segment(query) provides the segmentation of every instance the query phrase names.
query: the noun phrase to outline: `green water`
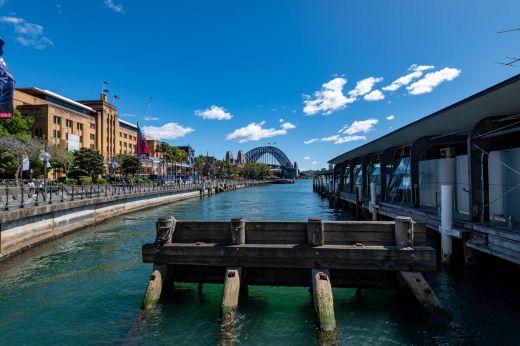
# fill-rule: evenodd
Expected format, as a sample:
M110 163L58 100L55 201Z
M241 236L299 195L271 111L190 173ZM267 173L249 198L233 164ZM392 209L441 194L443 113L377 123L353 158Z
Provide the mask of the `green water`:
M151 269L151 265L141 263L141 244L154 240L154 222L159 216L172 215L180 219L227 219L240 214L250 220L303 220L310 216L320 216L328 220L349 219L349 215L334 211L314 194L309 181L300 181L293 185L273 185L229 192L200 200L195 199L118 217L29 251L0 265L0 345L80 345L85 344L128 345L216 345L219 339L219 308L223 285L207 285L199 292L196 285L177 285L175 291L163 301L151 315L144 318L139 309ZM514 277L505 277L483 269L470 270L460 267L428 275L428 280L453 318L451 326L440 327L429 321L411 301L392 290L364 290L359 297L353 289L334 289L335 311L341 344L361 345L434 344L445 345L476 344L519 345L520 341L516 327L520 325L519 287ZM317 341L311 300L308 288L258 287L252 286L248 297L239 303L238 342L244 345L315 345Z

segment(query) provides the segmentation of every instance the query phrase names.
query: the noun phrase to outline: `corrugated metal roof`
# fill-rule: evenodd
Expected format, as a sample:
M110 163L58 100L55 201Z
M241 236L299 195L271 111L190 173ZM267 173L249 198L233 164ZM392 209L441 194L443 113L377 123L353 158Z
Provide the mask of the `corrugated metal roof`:
M388 148L405 146L411 144L420 137L459 133L466 134L482 119L494 116L504 116L520 114L520 74L515 76L478 93L394 131L368 143L331 159L328 163L336 164L372 153L378 153Z

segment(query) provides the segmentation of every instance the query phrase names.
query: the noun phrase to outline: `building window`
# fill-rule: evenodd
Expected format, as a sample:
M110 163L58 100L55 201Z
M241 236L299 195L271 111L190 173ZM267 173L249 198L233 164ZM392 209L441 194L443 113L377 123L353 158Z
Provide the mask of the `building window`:
M73 128L73 121L66 119L66 127L71 128Z
M53 138L59 138L57 139L61 138L61 132L58 130L53 130Z
M83 124L79 123L77 123L77 129L78 131L82 131L83 129Z
M57 125L61 124L61 118L57 116L54 116L53 120L54 124L59 124Z
M80 143L84 142L83 141L83 136L80 136Z
M91 123L90 124L90 129L95 129L95 124Z
M90 149L94 149L94 145L92 143L90 146Z
M90 139L93 140L95 139L95 135L94 134L90 134Z

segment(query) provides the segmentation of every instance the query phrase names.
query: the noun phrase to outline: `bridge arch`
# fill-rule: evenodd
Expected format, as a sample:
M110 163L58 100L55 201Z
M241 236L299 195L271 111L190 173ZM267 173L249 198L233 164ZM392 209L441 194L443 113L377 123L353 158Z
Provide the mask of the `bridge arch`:
M263 155L268 154L272 155L279 162L282 167L288 168L293 167L291 162L287 156L279 149L275 147L271 146L266 146L264 147L258 147L248 151L245 155L246 162L251 163L257 162Z
M271 155L277 160L280 165L283 178L295 178L296 176L294 167L287 155L277 148L273 146L256 147L245 154L245 161L248 163L253 163L258 162L262 156L267 155Z

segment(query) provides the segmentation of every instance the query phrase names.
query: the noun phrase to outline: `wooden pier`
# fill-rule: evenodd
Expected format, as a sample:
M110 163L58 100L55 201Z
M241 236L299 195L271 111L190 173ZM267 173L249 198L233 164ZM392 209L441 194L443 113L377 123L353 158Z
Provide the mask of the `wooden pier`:
M229 221L193 221L177 220L172 217L158 220L156 241L142 245L143 261L154 265L143 303L145 311L153 308L167 285L176 282L199 283L224 283L224 288L221 309L222 324L229 329L239 308L239 292L247 291L247 285L296 286L306 286L311 288L320 336L329 341L335 339L336 324L334 313L332 287L371 288L392 288L407 287L425 309L435 317L446 315L428 284L420 272L436 270L436 251L426 245L425 227L413 222L411 218L402 218L386 222L324 221L318 218L310 218L306 222L280 221L247 221L240 217L234 218Z

